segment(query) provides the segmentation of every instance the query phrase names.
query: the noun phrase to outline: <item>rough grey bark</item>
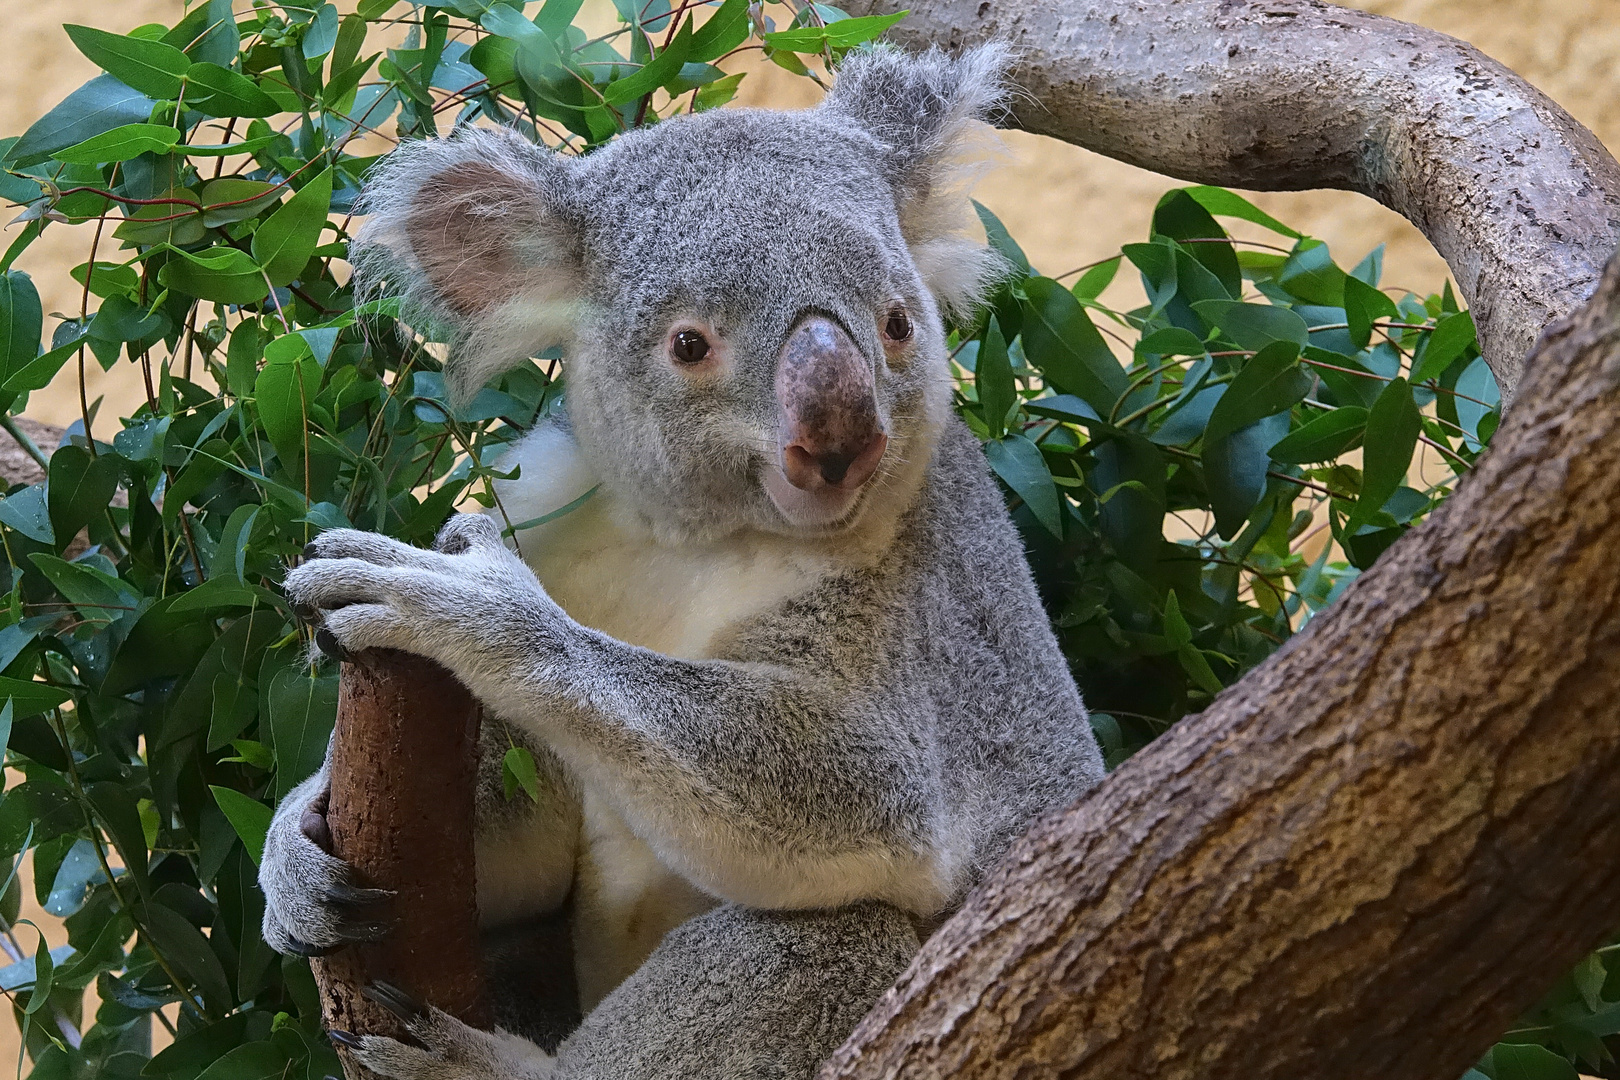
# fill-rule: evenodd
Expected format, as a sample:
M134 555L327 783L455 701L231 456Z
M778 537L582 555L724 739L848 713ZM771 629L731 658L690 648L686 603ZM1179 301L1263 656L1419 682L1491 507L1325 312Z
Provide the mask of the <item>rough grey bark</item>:
M1620 261L1587 308L1534 351L1518 404L1463 487L1348 590L1332 610L1212 704L1147 747L1081 802L1039 824L925 949L825 1071L824 1078L930 1077L1200 1080L1426 1080L1459 1076L1513 1020L1620 923L1620 729L1614 710L1620 675L1620 567L1611 542L1620 526Z
M1542 328L1575 310L1591 293L1620 237L1620 166L1596 138L1541 92L1477 49L1443 34L1383 17L1307 0L853 0L843 6L854 15L910 9L889 35L903 45L955 47L999 37L1021 50L1013 78L1028 95L1012 102L1012 120L1021 127L1185 180L1262 190L1340 188L1361 192L1400 212L1420 228L1450 265L1475 317L1484 354L1509 399L1519 383L1523 359Z

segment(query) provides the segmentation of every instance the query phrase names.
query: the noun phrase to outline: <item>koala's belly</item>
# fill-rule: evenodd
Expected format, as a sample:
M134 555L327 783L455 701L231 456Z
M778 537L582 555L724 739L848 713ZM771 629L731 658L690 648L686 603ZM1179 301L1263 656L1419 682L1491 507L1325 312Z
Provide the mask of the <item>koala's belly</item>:
M583 801L584 817L581 852L576 871L573 898L573 940L581 1009L588 1011L644 962L668 931L719 902L661 864L653 850L631 832L617 813L600 797L586 791Z

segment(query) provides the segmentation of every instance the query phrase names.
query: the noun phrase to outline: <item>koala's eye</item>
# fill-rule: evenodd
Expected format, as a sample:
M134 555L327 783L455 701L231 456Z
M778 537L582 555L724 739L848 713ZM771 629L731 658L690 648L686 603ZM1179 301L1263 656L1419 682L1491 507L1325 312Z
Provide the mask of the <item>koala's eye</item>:
M895 342L904 342L912 336L912 325L904 309L897 307L890 310L886 318L884 326L884 333L886 337Z
M710 355L711 347L704 335L694 329L684 329L674 335L671 346L672 355L678 362L689 365L699 363Z

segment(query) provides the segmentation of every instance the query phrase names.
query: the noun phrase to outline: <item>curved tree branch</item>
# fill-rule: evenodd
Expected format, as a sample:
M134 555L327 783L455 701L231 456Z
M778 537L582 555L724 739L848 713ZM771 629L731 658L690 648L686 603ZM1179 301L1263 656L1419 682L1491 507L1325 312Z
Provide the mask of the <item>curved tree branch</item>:
M890 35L901 44L959 46L999 37L1021 50L1013 80L1028 94L1011 106L1016 124L1137 165L1195 182L1268 190L1344 188L1370 196L1412 220L1446 259L1473 311L1485 357L1509 398L1519 382L1524 357L1542 328L1575 310L1591 293L1620 237L1620 167L1594 136L1540 91L1477 49L1442 34L1384 17L1306 0L856 0L844 6L854 15L911 9Z
M1512 1021L1620 923L1620 733L1613 692L1620 679L1620 565L1609 542L1620 526L1620 260L1586 309L1537 348L1517 405L1462 489L1348 589L1332 610L1212 704L1137 754L1086 799L1040 823L934 938L831 1064L823 1077L1026 1077L1287 1080L1377 1076L1413 1080L1460 1075Z

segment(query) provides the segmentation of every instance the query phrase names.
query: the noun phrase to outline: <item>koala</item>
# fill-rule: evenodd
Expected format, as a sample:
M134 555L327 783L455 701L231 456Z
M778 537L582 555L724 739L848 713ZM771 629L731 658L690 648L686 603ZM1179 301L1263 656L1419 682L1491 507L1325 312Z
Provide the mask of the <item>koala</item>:
M1079 694L1051 630L1004 502L973 434L953 415L945 316L970 311L1003 268L966 230L968 207L957 174L972 127L1001 101L1006 51L994 45L953 57L881 48L849 55L822 105L803 111L722 110L664 120L580 158L558 155L497 130L404 144L375 169L354 261L363 285L403 293L414 316L450 329L446 379L461 396L544 349L561 346L567 367L566 409L511 448L497 493L506 521L527 522L574 507L505 541L496 517L457 515L429 551L352 529L318 535L285 587L334 650L390 647L432 658L454 673L484 705L489 742L475 862L502 1028L478 1032L385 986L371 992L403 1016L417 1044L333 1032L365 1067L394 1078L809 1078L906 966L924 938L1037 815L1095 787L1105 770ZM315 953L386 932L385 899L325 850L326 769L292 790L275 814L262 860L266 940L284 952ZM548 1027L506 1001L529 982L518 943L533 925L557 931L576 976ZM498 758L511 739L531 748L542 766L541 799L502 800Z

